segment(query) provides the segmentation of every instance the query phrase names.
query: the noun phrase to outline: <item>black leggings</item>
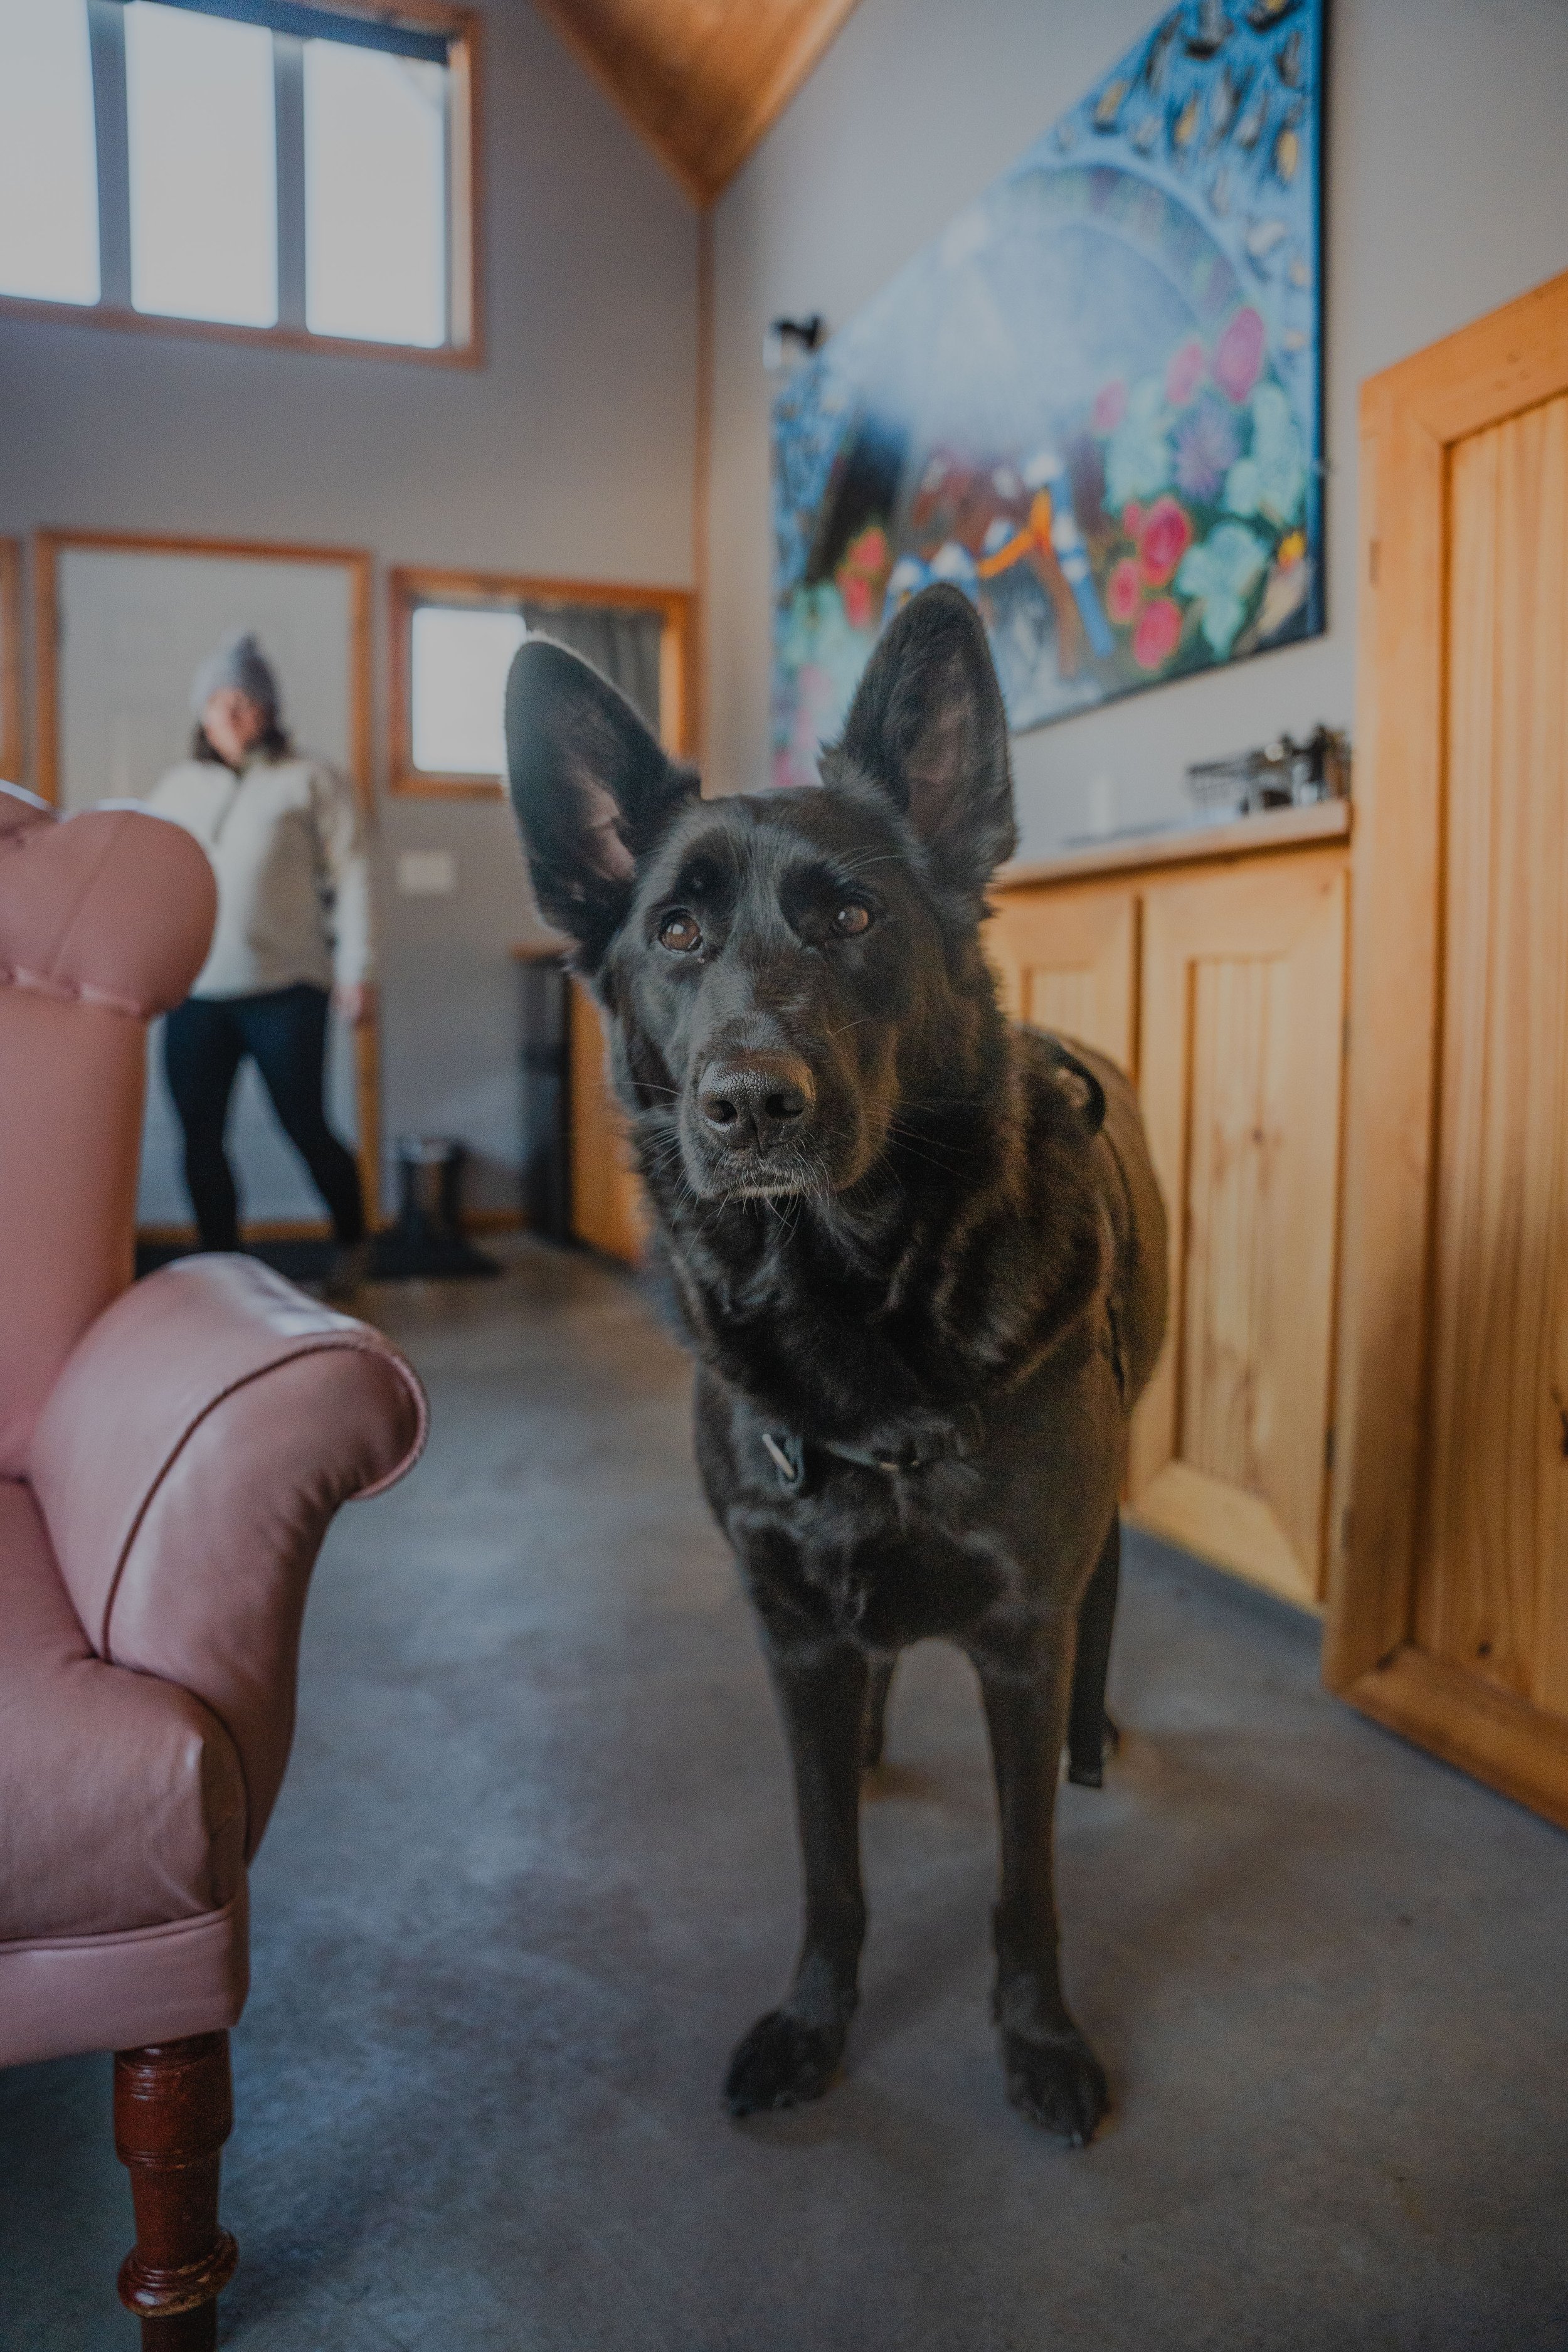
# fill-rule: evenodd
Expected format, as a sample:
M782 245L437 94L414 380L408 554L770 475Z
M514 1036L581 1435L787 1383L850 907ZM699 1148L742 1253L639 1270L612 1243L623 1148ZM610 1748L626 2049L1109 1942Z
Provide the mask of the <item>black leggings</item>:
M163 1044L165 1075L184 1133L184 1172L203 1248L229 1252L239 1247L237 1192L224 1148L228 1103L240 1066L247 1054L254 1056L281 1126L303 1160L330 1210L335 1238L351 1245L364 1234L364 1217L356 1162L326 1122L322 1098L329 992L303 982L282 990L230 998L190 998L167 1017Z

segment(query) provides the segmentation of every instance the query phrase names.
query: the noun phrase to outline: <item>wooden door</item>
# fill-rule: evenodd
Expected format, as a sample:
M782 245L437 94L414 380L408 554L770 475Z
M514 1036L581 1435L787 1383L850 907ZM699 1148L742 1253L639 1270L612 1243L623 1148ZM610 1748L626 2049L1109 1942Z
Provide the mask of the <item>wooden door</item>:
M1135 1076L1137 1053L1136 1008L1138 903L1135 891L1124 886L1088 885L1005 893L984 937L1001 981L1004 1006L1013 1017L1097 1047Z
M635 1265L640 1257L647 1221L640 1178L633 1171L623 1117L609 1087L605 1034L595 1003L579 981L572 981L569 1018L569 1092L572 1135L572 1225L574 1238L609 1255Z
M1142 965L1142 1098L1152 1155L1166 1199L1171 1237L1172 1323L1165 1352L1134 1423L1130 1494L1133 1516L1160 1534L1303 1605L1321 1601L1331 1351L1346 929L1346 866L1341 851L1266 858L1147 887Z
M1345 1426L1327 1670L1332 1682L1371 1712L1568 1825L1568 276L1369 384L1364 396L1363 692L1357 752L1368 798L1358 868L1355 1058L1347 1201Z

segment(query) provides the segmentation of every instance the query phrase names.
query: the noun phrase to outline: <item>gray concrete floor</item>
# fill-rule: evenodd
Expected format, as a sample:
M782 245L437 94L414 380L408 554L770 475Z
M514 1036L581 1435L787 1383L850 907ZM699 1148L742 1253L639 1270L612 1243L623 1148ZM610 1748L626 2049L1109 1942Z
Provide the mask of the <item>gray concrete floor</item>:
M1129 1739L1105 1792L1063 1791L1061 1874L1068 1984L1110 2072L1117 2111L1093 2148L1074 2154L1039 2137L1005 2105L985 2014L994 1826L979 1706L963 1660L931 1647L904 1662L866 1828L873 1929L847 2077L821 2106L734 2126L717 2095L730 2042L777 1993L793 1947L796 1880L784 1758L747 1616L689 1466L686 1367L618 1272L521 1244L500 1284L378 1293L376 1309L428 1379L437 1419L426 1464L392 1496L342 1514L325 1549L308 1620L296 1757L254 1878L255 1991L234 2043L238 2118L226 2168L225 2214L243 2250L222 2338L256 2352L1562 2352L1568 2344L1568 1839L1343 1710L1318 1688L1312 1627L1175 1554L1131 1544L1112 1686ZM108 2060L89 2057L0 2075L0 2342L33 2352L110 2352L135 2342L111 2295L129 2203L110 2145Z

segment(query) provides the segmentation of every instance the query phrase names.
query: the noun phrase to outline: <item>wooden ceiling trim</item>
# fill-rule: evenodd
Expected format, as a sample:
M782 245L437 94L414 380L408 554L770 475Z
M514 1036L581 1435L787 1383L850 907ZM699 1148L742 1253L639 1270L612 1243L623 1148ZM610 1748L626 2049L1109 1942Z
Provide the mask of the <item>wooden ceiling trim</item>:
M534 0L541 13L608 94L696 204L705 207L721 192L795 93L848 17L857 0Z
M794 30L776 59L773 70L754 86L748 104L744 100L732 120L735 128L727 147L721 142L715 156L713 194L721 193L806 80L857 5L858 0L815 0L815 5L797 11Z
M603 28L596 25L592 32L579 18L578 0L532 0L535 7L700 208L711 201L712 193L673 141L648 119L636 96L640 68L628 46L608 42Z

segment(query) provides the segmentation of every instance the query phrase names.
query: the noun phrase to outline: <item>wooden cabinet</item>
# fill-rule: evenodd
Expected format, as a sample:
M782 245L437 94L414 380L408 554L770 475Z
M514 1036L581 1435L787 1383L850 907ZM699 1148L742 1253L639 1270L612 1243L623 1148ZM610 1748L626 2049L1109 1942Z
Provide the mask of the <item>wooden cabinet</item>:
M1265 858L1153 885L1144 897L1142 954L1142 1100L1171 1230L1171 1337L1135 1423L1129 1496L1136 1516L1159 1532L1310 1607L1321 1599L1336 1229L1347 880L1342 852Z
M1364 1709L1568 1826L1568 276L1370 382L1363 397L1362 625L1357 738L1366 800L1357 854L1353 1067L1347 1150L1343 1349L1326 1669L1331 1683Z
M595 1003L580 982L572 981L569 1023L572 1231L577 1241L634 1265L640 1258L647 1223L640 1178L633 1171L622 1113L610 1092L603 1026Z
M1335 803L1098 852L1121 870L1086 877L1090 851L1005 877L989 943L1010 1012L1102 1048L1136 1075L1171 1225L1171 1323L1165 1351L1133 1423L1129 1514L1158 1533L1308 1609L1320 1606L1324 1590L1345 996L1349 807Z
M1133 1074L1137 1064L1136 1002L1139 897L1128 885L1092 884L1061 887L1042 894L1022 891L1004 896L987 933L987 944L1002 982L1004 1004L1012 1017L1079 1040L1100 1050Z

